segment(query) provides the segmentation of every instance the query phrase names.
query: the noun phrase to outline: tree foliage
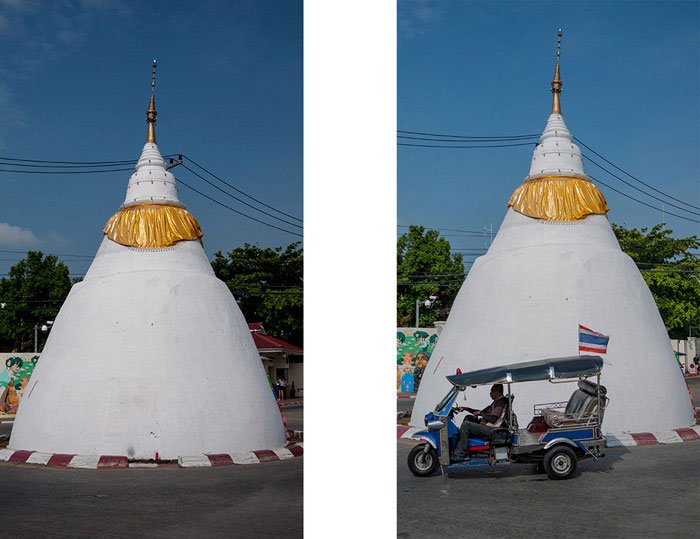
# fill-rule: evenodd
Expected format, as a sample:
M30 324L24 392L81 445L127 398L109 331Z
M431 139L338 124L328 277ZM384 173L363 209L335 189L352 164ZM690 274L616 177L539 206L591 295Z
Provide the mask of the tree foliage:
M450 243L435 230L427 230L421 226L410 226L408 232L399 237L397 244L397 325L402 326L411 326L415 324L415 311L416 301L423 302L431 296L438 296L431 308L420 307L420 326L425 327L431 325L437 320L445 320L464 278L463 255L451 253Z
M644 279L650 289L664 322L669 329L670 337L679 339L687 337L692 326L697 333L700 325L700 259L692 252L700 247L698 237L673 238L671 229L661 222L651 228L629 229L613 223L612 227L622 250L632 258L641 270Z
M261 321L268 333L300 346L303 344L303 252L299 242L289 244L286 248L279 247L262 249L247 243L242 247L231 250L227 255L217 252L211 263L215 273L232 291L244 315L249 322Z
M0 333L0 351L26 351L33 350L35 325L41 325L55 318L72 285L69 275L68 267L55 256L45 256L40 251L29 251L26 258L11 267L8 278L0 278ZM39 333L40 340L44 340L44 336Z

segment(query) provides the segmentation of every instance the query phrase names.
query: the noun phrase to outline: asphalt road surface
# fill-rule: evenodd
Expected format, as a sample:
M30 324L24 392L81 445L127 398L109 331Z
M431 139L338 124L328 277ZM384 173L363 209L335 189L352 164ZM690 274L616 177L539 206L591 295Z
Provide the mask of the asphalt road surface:
M282 407L282 411L284 416L286 420L288 429L294 430L298 430L303 431L303 405L301 404L299 405L291 405Z
M699 516L698 497L700 490L700 441L640 447L606 449L606 457L597 461L583 460L572 478L562 481L549 480L545 474L535 474L533 465L504 465L477 471L464 471L445 477L439 475L423 478L413 477L406 464L407 455L414 443L408 440L399 440L397 466L398 537L411 538L436 537L576 537L697 537Z
M174 468L104 470L61 469L38 466L0 463L0 514L6 518L0 536L93 538L98 537L233 537L242 539L268 537L299 538L303 537L303 457L282 461L250 465L184 469ZM283 408L291 429L303 430L302 405ZM4 425L2 433L10 430Z

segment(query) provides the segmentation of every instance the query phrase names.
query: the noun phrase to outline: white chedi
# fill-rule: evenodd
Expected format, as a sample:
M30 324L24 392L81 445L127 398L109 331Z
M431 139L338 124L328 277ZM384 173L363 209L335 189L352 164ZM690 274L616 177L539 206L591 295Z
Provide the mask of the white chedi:
M123 455L133 459L176 459L182 456L238 452L282 447L286 442L282 419L244 317L226 285L217 279L198 239L179 241L168 247L143 249L122 245L105 237L83 281L75 284L60 311L23 398L9 444L10 449L85 455ZM167 204L181 209L173 176L167 169L155 143L147 143L130 184L123 209L142 202Z
M695 418L687 390L655 302L634 261L621 250L605 214L607 207L602 196L585 174L579 148L575 145L559 111L550 115L539 145L535 149L528 177L521 188L520 208L541 208L544 214L532 217L508 207L504 221L486 254L475 261L459 292L423 377L413 410L411 425L421 428L424 415L429 412L451 387L446 375L525 361L578 354L578 324L610 335L601 383L607 387L609 403L604 415L603 431L610 434L655 431L691 426ZM513 384L514 408L522 428L533 418L533 404L566 401L577 386L543 382ZM465 391L472 407L482 407L489 403L488 387ZM553 220L544 216L545 209L553 215L571 214L570 218ZM566 189L583 196L579 199L559 195ZM544 192L546 199L536 200Z

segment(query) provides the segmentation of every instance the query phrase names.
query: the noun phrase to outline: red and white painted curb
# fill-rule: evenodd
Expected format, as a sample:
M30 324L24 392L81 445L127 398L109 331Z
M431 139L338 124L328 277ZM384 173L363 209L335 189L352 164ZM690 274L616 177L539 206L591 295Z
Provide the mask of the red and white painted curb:
M186 456L180 457L176 461L168 462L130 462L126 456L53 454L33 451L18 451L10 449L0 449L0 461L21 464L34 464L65 468L102 469L128 468L175 467L185 468L194 467L206 467L226 465L258 464L265 462L286 460L303 455L303 443L293 443L281 448L269 450L260 450L229 454L215 454Z
M692 427L674 429L667 431L615 434L605 434L607 447L634 446L644 446L649 445L678 443L688 441L700 440L700 426L697 425ZM423 429L405 425L397 425L397 438L402 439L411 439L415 433Z

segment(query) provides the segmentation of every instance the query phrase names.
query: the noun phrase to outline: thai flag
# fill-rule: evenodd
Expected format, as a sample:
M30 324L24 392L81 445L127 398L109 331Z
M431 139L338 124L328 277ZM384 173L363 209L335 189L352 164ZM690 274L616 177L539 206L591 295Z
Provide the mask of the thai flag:
M606 353L609 336L603 334L592 330L591 329L579 324L579 352L589 352L602 354Z

